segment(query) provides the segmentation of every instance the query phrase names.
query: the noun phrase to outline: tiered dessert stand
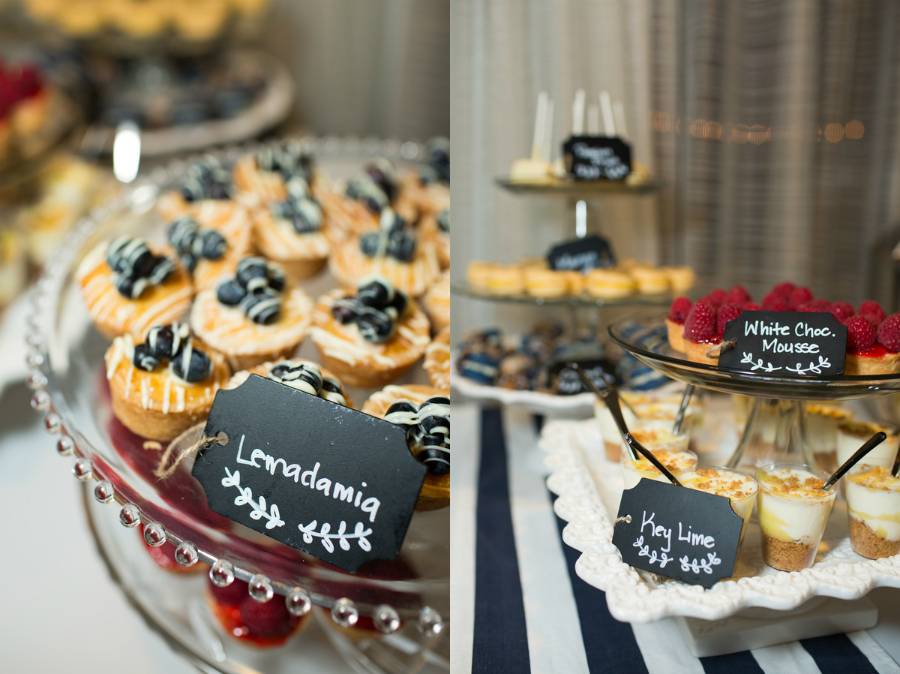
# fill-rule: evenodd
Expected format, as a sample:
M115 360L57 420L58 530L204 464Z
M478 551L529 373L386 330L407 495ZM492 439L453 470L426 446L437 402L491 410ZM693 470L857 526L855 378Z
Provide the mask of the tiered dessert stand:
M85 508L95 539L119 586L155 629L203 671L250 672L296 671L303 662L303 633L282 647L260 650L229 637L206 609L206 579L223 588L238 579L249 583L249 595L259 601L285 602L291 615L314 614L321 628L357 671L380 672L448 671L447 639L449 608L449 509L415 514L398 560L378 562L354 575L344 572L217 515L208 508L205 496L186 468L162 482L152 475L157 458L113 417L102 363L107 342L92 328L73 277L79 259L98 242L116 234L137 233L150 238L164 226L154 208L158 195L178 182L189 162L180 162L139 181L122 198L82 221L36 288L27 327L28 384L33 390L32 407L40 413L57 451L68 462L75 478L84 484ZM309 139L305 141L328 176L339 178L356 174L368 158L387 157L402 165L416 160L422 153L417 144L368 140ZM145 548L170 556L171 567L198 573L144 572L155 567ZM313 296L335 285L326 275L303 286ZM226 163L254 147L246 147L218 153ZM362 402L372 391L350 388L352 399ZM306 345L299 356L316 359L311 345Z
M848 538L846 504L840 499L834 507L816 564L801 572L785 573L767 567L762 560L758 525L750 525L735 567L735 577L719 582L710 589L672 581L627 566L611 541L623 485L618 466L604 459L599 431L594 420L580 421L552 421L545 426L541 439L550 473L547 486L558 495L554 508L567 523L563 536L566 543L582 552L575 571L588 583L605 591L611 614L624 621L642 622L671 617L685 618L683 626L697 655L711 655L837 632L867 629L877 622L877 609L864 596L876 587L900 587L900 556L874 560L865 559L852 551ZM900 392L900 375L785 378L770 374L730 372L688 361L651 333L654 326L665 334L662 318L643 319L646 328L637 339L622 332L623 320L608 327L612 340L640 361L667 376L693 387L750 397L754 400L734 452L713 459L716 463L742 467L770 459L815 465L812 449L805 441L804 412L807 401L840 401ZM769 401L778 401L785 431L778 433L763 452L755 440L762 417L761 408ZM714 415L728 416L727 406ZM729 445L717 437L715 447Z
M666 306L672 299L671 294L649 295L635 295L619 299L602 299L583 296L568 296L556 298L540 298L525 294L492 294L473 287L466 281L452 284L453 295L485 302L568 309L570 326L577 332L581 325L578 312L583 311L588 315L588 323L583 327L600 337L604 319L613 311L623 309L650 309ZM583 238L589 234L588 213L588 201L610 196L625 196L638 197L656 194L659 185L650 181L634 185L625 182L558 180L546 183L532 183L513 181L506 177L497 177L494 184L514 195L564 198L574 219L576 238ZM588 393L566 396L534 391L505 389L494 386L485 386L456 375L453 379L453 388L469 399L521 407L543 414L585 415L593 410L594 396Z

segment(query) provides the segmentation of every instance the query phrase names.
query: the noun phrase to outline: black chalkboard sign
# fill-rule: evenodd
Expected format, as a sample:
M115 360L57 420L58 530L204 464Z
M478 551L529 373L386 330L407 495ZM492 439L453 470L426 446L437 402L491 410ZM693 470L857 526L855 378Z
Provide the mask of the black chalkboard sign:
M725 326L724 341L734 340L734 346L723 351L720 356L718 366L722 369L790 377L797 377L842 374L844 367L847 330L830 312L789 312L752 311L743 313Z
M618 137L578 135L569 137L563 144L563 159L567 172L573 179L581 181L599 180L622 181L631 173L631 148L625 141Z
M547 254L548 265L551 269L559 271L576 271L585 272L592 269L610 267L616 265L616 259L609 241L604 237L597 235L591 235L566 241L553 246Z
M211 446L197 455L192 474L202 485L212 510L251 529L351 572L370 560L396 558L404 539L426 471L408 450L404 428L253 374L239 388L218 391L204 433L211 438L224 431L228 444Z
M632 566L664 576L709 588L717 582L732 575L736 558L742 524L742 519L732 509L729 499L712 494L653 480L642 478L636 486L623 492L612 541L621 553L623 561Z

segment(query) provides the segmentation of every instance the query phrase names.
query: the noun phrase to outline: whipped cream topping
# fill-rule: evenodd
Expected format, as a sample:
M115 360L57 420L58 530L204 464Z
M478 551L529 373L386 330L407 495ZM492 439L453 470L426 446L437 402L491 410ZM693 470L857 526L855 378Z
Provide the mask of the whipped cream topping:
M698 469L683 475L680 480L684 486L701 491L729 498L733 509L745 522L749 519L756 501L758 486L756 481L752 476L721 468L707 468Z

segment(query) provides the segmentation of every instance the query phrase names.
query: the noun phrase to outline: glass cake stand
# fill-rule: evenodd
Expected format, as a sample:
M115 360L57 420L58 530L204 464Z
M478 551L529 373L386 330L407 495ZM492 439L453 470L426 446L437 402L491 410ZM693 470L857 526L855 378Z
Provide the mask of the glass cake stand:
M72 473L89 487L96 503L118 508L118 521L126 528L142 527L147 545L169 553L180 570L208 567L209 578L221 586L238 579L250 583L251 594L283 602L296 617L315 612L340 650L366 672L417 672L427 660L448 664L445 616L449 615L449 509L415 513L398 559L368 563L351 575L226 519L209 509L201 489L186 466L162 482L152 474L159 458L113 417L102 359L109 342L92 327L73 276L81 258L99 242L115 235L137 233L150 240L162 240L165 226L154 207L159 194L177 183L191 161L183 161L159 170L108 205L80 222L35 289L26 328L28 383L33 390L32 407L43 415L44 426L54 438L57 453L72 457ZM329 177L342 178L358 173L367 158L387 157L403 168L421 156L422 150L417 144L371 140L302 139ZM182 652L202 651L203 659L226 671L256 671L238 654L224 666L213 641L198 641L196 632L186 629L170 633ZM304 289L314 297L336 285L326 273L304 284ZM217 156L225 162L264 146L248 146L221 151ZM374 391L350 388L347 393L359 405ZM395 383L424 383L424 372L418 371ZM298 356L315 359L314 347L307 343Z
M764 461L799 462L821 467L823 463L816 458L816 450L807 440L805 404L812 401L837 402L900 392L900 374L856 376L815 376L796 378L721 370L714 366L689 361L668 345L664 317L624 318L611 324L607 330L613 341L640 361L671 378L689 385L689 393L695 387L750 398L745 425L741 438L727 465L734 466L759 463Z

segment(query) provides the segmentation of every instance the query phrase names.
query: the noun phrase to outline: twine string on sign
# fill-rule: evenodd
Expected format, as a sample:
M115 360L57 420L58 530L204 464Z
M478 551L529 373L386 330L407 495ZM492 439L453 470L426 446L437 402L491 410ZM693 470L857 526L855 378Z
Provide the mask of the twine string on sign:
M223 446L228 443L228 436L223 430L213 436L208 436L202 431L198 439L186 447L182 447L177 441L171 442L166 448L153 472L158 479L166 479L172 476L180 465L187 459L194 456L203 450L216 445Z

